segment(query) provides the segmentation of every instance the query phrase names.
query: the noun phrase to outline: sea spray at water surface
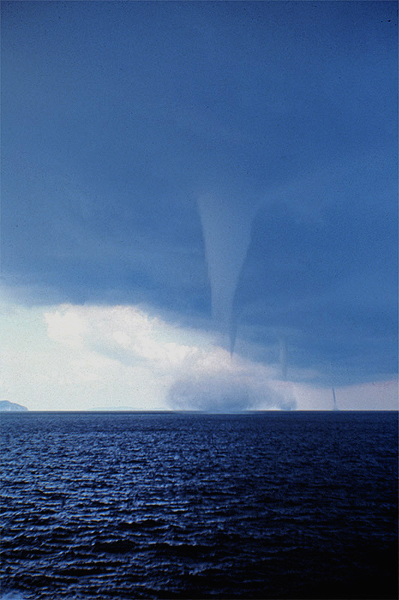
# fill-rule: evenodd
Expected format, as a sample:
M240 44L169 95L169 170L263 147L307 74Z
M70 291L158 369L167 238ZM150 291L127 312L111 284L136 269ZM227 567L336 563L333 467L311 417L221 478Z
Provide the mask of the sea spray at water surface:
M251 410L265 410L272 409L291 410L296 408L296 400L290 383L276 379L277 372L276 368L251 362L236 354L231 355L226 349L215 346L212 350L188 357L185 365L169 389L167 401L169 407L174 410L189 410L219 413L234 413Z

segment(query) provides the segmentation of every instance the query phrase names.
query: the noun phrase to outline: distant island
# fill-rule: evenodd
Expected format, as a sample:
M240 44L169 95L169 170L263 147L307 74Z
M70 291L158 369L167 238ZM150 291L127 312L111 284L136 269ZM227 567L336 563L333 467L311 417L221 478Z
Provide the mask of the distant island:
M137 412L133 407L125 406L120 406L116 407L97 407L89 409L92 412L120 412L118 411L125 412Z
M3 412L14 412L29 411L26 407L19 404L10 402L5 400L1 401L0 402L0 411Z

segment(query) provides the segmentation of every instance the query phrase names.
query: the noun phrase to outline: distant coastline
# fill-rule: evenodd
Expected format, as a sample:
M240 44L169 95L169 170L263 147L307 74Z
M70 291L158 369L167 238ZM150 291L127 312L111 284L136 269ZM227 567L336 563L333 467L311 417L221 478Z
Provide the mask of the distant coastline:
M3 412L24 412L29 410L24 406L16 403L14 403L5 400L1 401L0 402L0 411Z
M90 409L86 409L88 410L84 412L137 412L133 407L125 406L122 406L118 407L97 407Z

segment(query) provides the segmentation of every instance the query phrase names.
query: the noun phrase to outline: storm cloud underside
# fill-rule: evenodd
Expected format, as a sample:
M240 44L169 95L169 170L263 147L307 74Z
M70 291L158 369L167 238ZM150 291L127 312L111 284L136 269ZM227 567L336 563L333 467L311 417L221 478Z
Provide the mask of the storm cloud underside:
M0 392L11 401L35 398L30 407L51 407L39 385L48 385L59 408L73 408L78 380L83 403L88 394L118 397L123 405L162 407L168 390L191 405L206 405L200 387L215 395L222 406L251 407L280 381L283 390L305 381L310 385L299 398L298 407L331 406L331 388L370 384L370 407L386 392L373 383L397 380L397 2L319 2L2 2L2 299L7 298L3 321L10 321L10 307L27 312L26 320L1 350L10 378L1 377ZM31 313L42 323L41 305L62 316L66 304L89 326L95 349L84 335L79 363L68 345L79 321L70 320L55 342L43 332L31 335ZM176 327L167 331L168 351L157 336L167 335L162 327L153 340L135 313L138 309ZM217 362L217 372L200 367L204 355ZM361 406L361 398L346 405L344 395L338 391L339 407ZM238 366L241 360L251 362L250 374ZM96 310L81 313L81 308L104 306L104 314ZM96 319L115 322L113 333ZM36 339L27 373L27 351ZM185 352L197 358L188 370ZM123 311L114 307L129 307L127 323L122 319ZM329 391L325 401L320 397L320 385ZM184 380L188 373L194 377L192 387ZM185 341L195 329L195 340Z

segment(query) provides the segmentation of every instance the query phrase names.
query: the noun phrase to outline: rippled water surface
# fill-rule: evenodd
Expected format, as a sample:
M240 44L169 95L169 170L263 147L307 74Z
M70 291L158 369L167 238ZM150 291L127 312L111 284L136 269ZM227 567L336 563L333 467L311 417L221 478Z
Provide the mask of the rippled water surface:
M264 414L230 415L100 413L14 413L1 415L2 464L1 477L3 598L11 593L27 599L98 598L397 598L397 413L298 413L269 412Z

